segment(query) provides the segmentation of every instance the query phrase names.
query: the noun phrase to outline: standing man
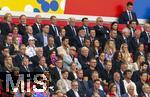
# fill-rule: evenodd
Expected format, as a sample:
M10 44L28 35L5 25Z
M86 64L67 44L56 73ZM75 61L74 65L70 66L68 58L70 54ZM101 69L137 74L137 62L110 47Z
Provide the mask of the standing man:
M132 11L133 9L133 3L132 2L128 2L126 6L126 11L122 12L118 20L120 24L129 24L130 19L131 20L135 20L138 25L138 21L137 18L136 13Z

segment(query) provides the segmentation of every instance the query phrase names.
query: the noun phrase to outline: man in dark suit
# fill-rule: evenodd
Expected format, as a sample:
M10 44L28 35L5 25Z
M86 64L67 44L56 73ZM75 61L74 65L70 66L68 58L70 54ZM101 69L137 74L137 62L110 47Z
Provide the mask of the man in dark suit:
M89 80L93 79L91 78L92 74L92 72L97 71L96 68L97 62L95 58L91 58L89 61L89 64L87 65L89 65L87 69L85 70L84 71L84 75L88 77Z
M82 46L81 51L78 56L78 60L81 65L82 65L82 69L85 70L88 68L88 60L90 59L89 50L87 47L83 47Z
M102 75L105 69L104 60L105 62L105 53L101 52L103 53L100 53L100 55L97 61L97 64L96 69L97 69L99 74Z
M22 59L26 56L28 55L25 54L26 48L27 47L23 44L22 43L19 47L19 51L18 52L14 58L13 60L15 68L16 67L20 67L22 63Z
M130 37L134 37L136 29L137 24L135 20L130 20L128 25L127 26L130 30Z
M143 92L138 96L141 97L150 97L149 86L150 88L149 84L145 84L142 86L142 90Z
M113 76L113 79L110 83L112 82L116 84L117 89L117 93L119 96L120 97L121 97L121 95L125 94L126 93L125 90L123 82L120 77L120 73L119 72L115 72Z
M77 36L78 35L77 30L77 26L75 26L75 22L76 22L75 18L71 17L72 18L69 18L68 22L69 24L63 28L66 30L66 36L69 37L70 43L71 47L72 46L74 41L75 41L75 39Z
M85 18L82 18L81 22L82 20L82 27L81 25L80 29L84 29L85 33L85 36L88 37L89 37L89 35L90 27L88 26L89 22L88 18L84 17Z
M1 25L0 29L1 27L1 34L5 36L12 32L12 29L14 25L12 22L12 14L10 13L6 13L4 16L4 21L5 22L1 23L0 27Z
M62 38L65 37L66 33L65 29L63 27L60 31L60 35L59 36L55 36L55 46L57 47L61 46L62 42Z
M41 16L40 15L36 15L35 18L35 23L32 25L33 31L34 36L35 34L43 32L42 31L42 27L41 20Z
M5 57L6 57L10 56L10 52L8 47L2 47L0 54L0 63L2 66L3 68L4 66L4 61Z
M129 24L129 21L132 20L136 21L138 25L138 22L137 18L136 13L132 11L133 9L133 3L132 2L128 2L126 6L126 11L122 12L121 15L120 15L118 20L120 24Z
M85 32L86 31L82 28L79 28L78 35L78 37L77 35L73 44L77 49L77 50L84 46Z
M130 30L129 29L125 27L122 31L122 35L121 35L117 37L118 39L118 48L120 48L123 43L126 43L128 45L128 49L130 53L134 51L133 50L131 44Z
M150 51L150 23L149 25L148 23L144 25L144 30L141 34L141 38L144 40L145 50L146 52Z
M94 86L93 84L94 87L88 90L87 93L86 97L92 97L92 94L95 92L99 92L97 93L101 96L99 97L106 97L106 96L105 92L99 89L101 84L100 80L98 79L94 81Z
M30 59L32 63L32 67L34 68L38 66L39 60L42 56L43 58L43 48L42 47L38 47L37 49L36 47L36 55L30 58Z
M26 26L25 30L26 28L26 32L24 36L23 37L23 44L28 45L28 41L29 37L34 37L33 32L33 28L30 26Z
M49 34L48 36L49 30L49 25L46 24L42 26L44 27L42 28L43 32L41 33L37 33L35 36L35 37L37 40L37 45L38 47L42 47L47 46L48 42L48 40Z
M50 18L51 24L49 28L49 34L55 36L53 37L58 36L59 36L60 28L56 23L57 23L57 19L56 16L51 16Z
M84 97L85 96L88 89L89 89L88 82L89 81L84 80L83 78L84 76L83 75L83 71L84 70L80 69L78 70L77 71L77 79L76 79L78 83L78 86L79 92L81 96L82 97Z
M71 82L71 89L66 93L67 95L67 97L84 97L86 96L81 96L78 90L78 82L74 80L74 81Z
M19 17L20 23L18 25L19 32L18 30L19 34L24 35L25 35L26 31L27 22L27 18L26 15L22 15Z
M52 67L51 73L51 77L52 79L55 83L56 84L58 80L62 78L62 77L61 73L63 65L62 63L62 59L60 58L58 58L55 63L56 66L53 68Z
M11 35L7 35L4 43L3 46L8 47L10 52L10 55L14 55L15 51L15 48L12 42L13 40L12 41L12 36Z
M137 86L136 90L137 88L137 93L140 94L142 94L143 90L142 89L143 86L146 82L148 78L148 76L147 72L143 72L145 71L141 72L140 73L140 79L137 83L136 81L136 88ZM142 96L141 95L141 97L142 97Z
M56 47L54 43L54 37L53 36L49 36L48 41L48 45L44 47L43 48L43 52L46 59L46 63L48 64L52 64L50 59L50 55L52 52L53 51L57 52Z
M139 45L143 43L144 43L144 42L143 38L140 38L141 34L141 31L140 30L136 30L134 34L134 37L131 38L131 42L132 46L131 44L133 51L134 55L138 50ZM137 57L137 56L136 55L136 57Z
M96 20L96 26L95 24L94 28L96 32L96 38L98 38L102 45L102 49L103 49L107 40L109 36L109 29L105 26L103 25L103 21L102 17L98 17Z
M48 68L47 66L45 57L41 57L39 60L39 64L34 70L35 73L42 73L42 74L49 69Z
M29 61L28 57L24 57L22 60L22 65L20 67L20 72L23 73L28 73L32 72L33 68L32 70L32 67L29 66L32 64L29 64Z
M93 43L96 38L96 32L94 28L90 28L90 32L88 33L90 33L89 38L91 42L92 45Z

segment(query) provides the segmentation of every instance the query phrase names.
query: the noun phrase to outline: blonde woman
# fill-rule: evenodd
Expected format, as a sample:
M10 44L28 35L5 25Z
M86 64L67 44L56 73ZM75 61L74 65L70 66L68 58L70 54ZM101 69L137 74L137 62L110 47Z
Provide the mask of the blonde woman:
M12 22L12 14L10 13L6 13L4 16L4 21L1 25L1 34L5 36L9 34L10 32L11 34L12 28L14 25Z
M4 71L8 73L12 72L14 68L12 60L12 57L11 56L7 56L6 58L5 56L4 63Z
M128 64L128 69L132 70L133 71L132 69L133 65L133 60L130 54L128 49L128 45L125 43L124 42L121 46L120 50L122 59L122 61Z
M106 43L104 50L105 55L105 59L108 60L112 60L113 56L116 51L116 47L114 41L110 40L109 39Z

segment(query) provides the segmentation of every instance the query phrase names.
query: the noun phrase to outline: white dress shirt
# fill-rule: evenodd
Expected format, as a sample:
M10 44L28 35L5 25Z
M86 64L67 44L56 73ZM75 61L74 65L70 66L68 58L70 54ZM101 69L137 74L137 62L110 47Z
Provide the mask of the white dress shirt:
M134 89L134 93L136 96L137 94L138 96L136 87L135 83L130 80L129 84L126 80L123 80L124 85L125 87L124 86L126 93L128 93L127 89L128 85L133 85Z
M32 57L36 55L36 51L35 50L36 48L32 46L27 46L26 49L26 54L30 57Z

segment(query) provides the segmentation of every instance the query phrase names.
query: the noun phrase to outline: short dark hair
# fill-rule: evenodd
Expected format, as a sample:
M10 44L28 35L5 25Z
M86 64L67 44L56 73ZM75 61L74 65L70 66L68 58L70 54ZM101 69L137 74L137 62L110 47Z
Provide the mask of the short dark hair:
M19 16L19 20L20 19L24 16L27 17L25 14L23 14Z
M90 28L90 33L92 30L96 30L94 28Z
M89 18L85 17L83 18L82 18L81 22L82 20L82 22L87 19Z
M50 17L50 20L55 17L55 18L57 17L53 15L53 16Z
M139 65L141 66L148 65L148 63L147 62L143 62Z
M66 70L68 69L63 69L61 72L61 74L63 74L70 71Z
M66 40L64 39L68 39L70 38L66 36L62 38L62 41Z
M129 24L132 24L132 22L137 22L135 20L131 20L130 19Z
M97 83L95 82L100 81L100 79L96 79L95 81L94 79L94 83Z
M49 24L45 24L41 27L44 28L45 26L49 26Z
M128 69L124 71L124 75L127 75L128 72L132 73L132 71Z
M4 46L2 47L2 51L6 50L4 49L10 49L8 47Z
M131 2L127 2L127 6L133 6L133 3Z

